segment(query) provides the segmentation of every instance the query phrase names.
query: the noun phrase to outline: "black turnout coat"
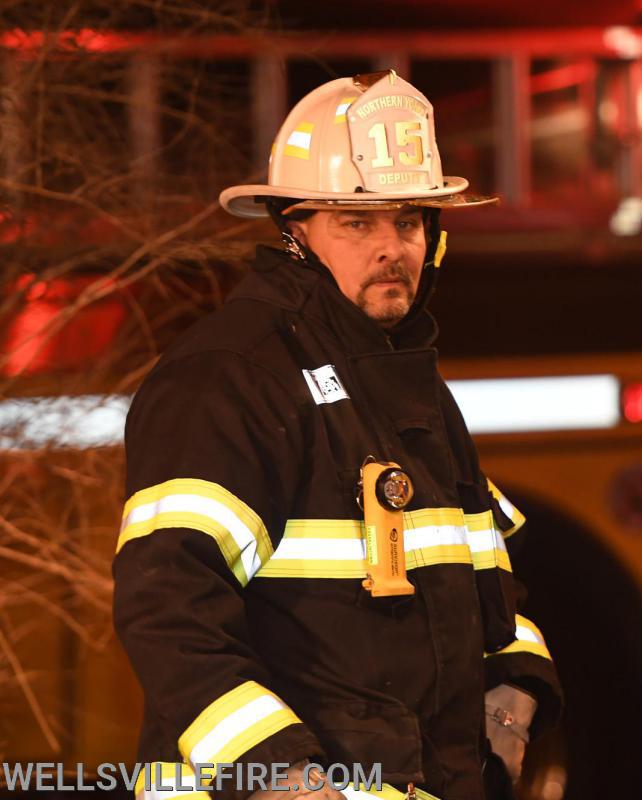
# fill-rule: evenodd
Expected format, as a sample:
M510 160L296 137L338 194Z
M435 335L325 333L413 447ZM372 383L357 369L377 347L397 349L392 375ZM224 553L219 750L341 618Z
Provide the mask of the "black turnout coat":
M481 800L485 741L483 691L500 682L520 683L539 696L536 728L556 713L558 688L552 663L537 627L515 613L515 588L506 549L524 518L482 474L474 447L456 403L437 370L436 325L425 308L426 286L406 319L388 334L341 294L329 272L319 264L302 264L275 250L260 247L253 270L220 310L201 319L166 351L137 392L126 423L127 497L115 564L115 624L144 689L145 709L139 757L145 762L200 764L295 762L306 757L326 763L382 765L383 781L397 787L412 781L443 800ZM360 466L367 455L400 464L412 477L416 493L404 517L408 577L417 590L410 598L372 598L361 586L365 576L363 516L354 499ZM227 785L220 795L248 796L252 788Z

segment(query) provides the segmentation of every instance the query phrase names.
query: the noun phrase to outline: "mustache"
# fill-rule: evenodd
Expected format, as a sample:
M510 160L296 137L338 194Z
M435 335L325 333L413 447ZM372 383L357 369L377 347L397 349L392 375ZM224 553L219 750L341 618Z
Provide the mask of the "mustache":
M371 276L362 286L362 290L373 284L381 281L394 280L399 280L409 287L411 284L411 278L409 272L403 264L395 264Z

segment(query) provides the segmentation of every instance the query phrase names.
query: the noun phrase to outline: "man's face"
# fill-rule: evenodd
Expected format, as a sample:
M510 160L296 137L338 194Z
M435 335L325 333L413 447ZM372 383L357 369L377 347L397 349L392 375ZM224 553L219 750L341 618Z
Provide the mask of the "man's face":
M426 240L421 209L407 207L393 211L319 211L305 221L290 223L290 228L297 239L313 251L333 275L342 293L385 329L391 327L406 315L416 295L426 252Z

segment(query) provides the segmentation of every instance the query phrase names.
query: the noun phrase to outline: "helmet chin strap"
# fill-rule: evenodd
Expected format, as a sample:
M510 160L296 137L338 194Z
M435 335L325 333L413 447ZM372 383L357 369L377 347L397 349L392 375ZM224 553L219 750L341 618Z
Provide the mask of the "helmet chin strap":
M307 257L304 247L300 241L291 233L287 230L282 230L281 233L282 241L285 247L285 251L290 255L298 260L305 261Z
M440 219L441 210L438 208L429 208L425 210L424 221L428 237L428 244L423 269L427 273L426 277L427 287L425 291L425 297L424 304L426 304L435 291L436 287L442 259L445 253L446 232L441 230Z
M426 208L424 214L424 224L428 237L428 244L424 264L424 268L431 266L437 267L440 265L434 264L441 239L442 230L440 224L440 208Z
M291 232L288 227L287 217L281 212L292 203L287 199L271 197L266 200L265 205L271 218L281 233L281 237L287 253L296 260L304 261L309 260L313 253L296 238Z

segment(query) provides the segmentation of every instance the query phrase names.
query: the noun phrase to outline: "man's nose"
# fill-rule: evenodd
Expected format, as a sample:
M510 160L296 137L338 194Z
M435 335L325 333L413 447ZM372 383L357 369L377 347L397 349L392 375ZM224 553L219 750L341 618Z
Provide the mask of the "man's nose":
M378 263L397 262L401 260L403 253L402 242L400 234L395 225L386 226L381 228L377 233L376 252L376 259Z

